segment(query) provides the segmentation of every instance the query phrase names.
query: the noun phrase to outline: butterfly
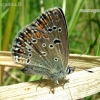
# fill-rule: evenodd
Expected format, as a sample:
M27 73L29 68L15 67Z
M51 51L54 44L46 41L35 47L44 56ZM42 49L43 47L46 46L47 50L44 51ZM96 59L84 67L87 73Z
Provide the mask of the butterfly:
M59 84L59 79L65 79L66 76L74 71L74 68L68 66L69 50L68 35L68 31L65 17L63 12L61 8L57 7L55 7L47 10L43 13L34 21L19 31L14 40L12 47L12 51L13 57L15 62L24 66L25 66L21 71L26 74L35 74L43 76L45 76L49 79L53 80L55 82L55 86Z

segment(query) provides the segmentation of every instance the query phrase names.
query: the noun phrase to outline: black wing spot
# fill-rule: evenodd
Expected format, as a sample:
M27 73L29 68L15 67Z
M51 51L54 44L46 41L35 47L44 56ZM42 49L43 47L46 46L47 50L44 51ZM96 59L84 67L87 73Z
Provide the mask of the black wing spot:
M26 62L28 65L30 63L30 59L27 59Z
M28 51L30 52L31 50L29 47Z
M63 31L62 30L59 26L58 31L59 32Z
M42 66L41 62L39 65Z
M42 47L46 47L46 44L44 43L43 42Z
M33 55L30 53L27 55L30 57Z
M57 51L60 52L60 50Z
M54 24L53 29L54 31L58 29L57 28Z
M55 56L54 61L58 61L58 58L56 57Z
M56 44L60 44L61 42L61 40L59 39L54 39L54 43Z
M32 46L33 45L30 41L29 45Z
M52 33L50 32L52 32L52 28L48 28L48 32Z
M46 56L48 54L45 52L41 52L41 53L42 56Z
M51 44L49 46L50 49L54 48L54 46L55 45Z
M32 43L37 43L37 41L38 40L34 39L33 38Z

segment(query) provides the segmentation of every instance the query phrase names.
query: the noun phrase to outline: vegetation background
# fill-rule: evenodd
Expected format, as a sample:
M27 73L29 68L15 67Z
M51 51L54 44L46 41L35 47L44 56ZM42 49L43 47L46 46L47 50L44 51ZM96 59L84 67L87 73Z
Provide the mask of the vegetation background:
M19 31L21 29L26 25L30 23L36 19L44 10L55 7L61 7L63 10L65 14L68 27L69 40L70 48L70 53L80 54L85 52L86 50L85 54L88 55L100 56L100 0L4 0L0 0L0 43L0 50L3 51L11 51L12 43L14 38ZM35 76L37 75L31 76L29 76L24 74L17 68L5 68L4 74L3 77L3 84L1 85L6 85L13 84L21 82L37 80L40 79L40 76ZM100 98L100 93L98 93L98 94L84 98L84 100L96 100L96 98ZM0 67L0 72L2 78L2 74L3 69ZM81 12L81 9L83 9L86 11L88 10L89 12ZM98 8L98 12L96 12L97 10Z

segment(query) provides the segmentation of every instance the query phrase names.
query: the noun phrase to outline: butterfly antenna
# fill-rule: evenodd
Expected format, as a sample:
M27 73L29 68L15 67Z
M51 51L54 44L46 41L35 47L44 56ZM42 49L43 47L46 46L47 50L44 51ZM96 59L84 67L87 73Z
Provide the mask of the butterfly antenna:
M68 66L71 66L76 60L82 56L82 54L80 54L76 59L75 58L73 62L70 62L72 63ZM84 70L88 72L93 73L93 71L91 71L78 67L75 66L76 68Z
M75 58L73 62L71 62L71 63L69 66L73 65L72 64L73 63L83 54L80 54L76 59Z
M87 70L79 67L75 67L83 70L84 70L88 72L93 73L93 71Z

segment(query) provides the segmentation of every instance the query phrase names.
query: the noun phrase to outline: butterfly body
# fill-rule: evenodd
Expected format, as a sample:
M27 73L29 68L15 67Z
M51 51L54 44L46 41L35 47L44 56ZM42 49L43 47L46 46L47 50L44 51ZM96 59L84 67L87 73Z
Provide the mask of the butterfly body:
M42 14L34 21L33 22L22 29L15 38L12 48L12 53L14 57L15 62L21 64L25 66L21 71L27 74L40 74L38 75L49 77L47 78L54 80L57 84L59 79L65 78L66 75L72 73L70 72L74 71L74 68L68 66L69 49L68 38L68 32L65 18L63 13L61 9L56 7L57 8L53 8L46 11Z

